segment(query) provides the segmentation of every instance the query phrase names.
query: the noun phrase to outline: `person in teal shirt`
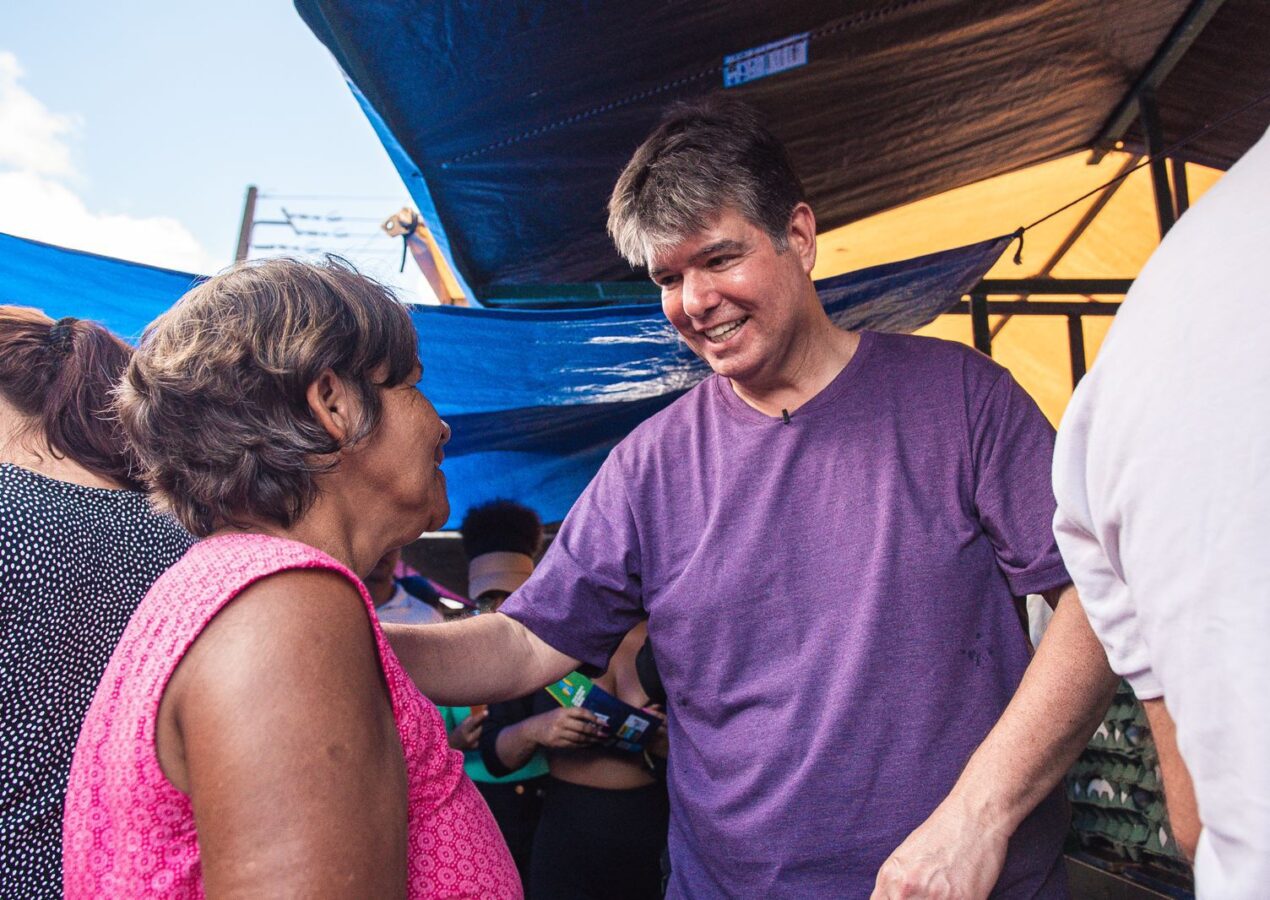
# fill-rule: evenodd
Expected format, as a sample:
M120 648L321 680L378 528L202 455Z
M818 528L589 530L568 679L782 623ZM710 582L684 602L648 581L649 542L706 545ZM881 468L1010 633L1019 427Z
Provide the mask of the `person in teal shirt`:
M474 711L472 707L439 707L450 739L450 746L464 752L464 771L479 788L484 784L511 785L521 785L546 775L548 770L547 762L541 751L535 753L524 767L502 777L492 775L484 763L479 748L479 736L489 710L479 707Z

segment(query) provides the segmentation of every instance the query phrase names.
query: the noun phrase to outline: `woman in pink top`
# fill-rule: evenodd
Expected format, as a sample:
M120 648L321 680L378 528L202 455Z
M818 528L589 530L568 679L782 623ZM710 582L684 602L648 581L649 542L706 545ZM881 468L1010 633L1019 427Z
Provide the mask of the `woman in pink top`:
M384 639L357 573L367 573L385 552L443 524L449 513L441 461L449 430L415 386L420 376L414 329L406 312L385 289L335 260L319 266L278 260L241 266L199 285L148 328L120 390L118 405L125 432L141 458L146 482L192 533L204 538L154 584L125 631L87 715L72 764L64 822L64 884L67 898L321 895L325 897L519 897L519 880L496 825L447 742L439 712L416 691Z

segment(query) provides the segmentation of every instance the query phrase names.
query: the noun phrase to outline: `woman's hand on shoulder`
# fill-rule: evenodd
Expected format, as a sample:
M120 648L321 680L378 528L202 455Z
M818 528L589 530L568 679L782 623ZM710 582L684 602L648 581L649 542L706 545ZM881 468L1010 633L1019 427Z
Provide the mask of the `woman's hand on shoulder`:
M320 894L324 896L401 896L406 884L407 791L404 759L367 609L352 583L335 572L312 569L281 572L249 586L212 620L182 659L164 696L157 745L164 770L174 785L189 795L194 809L205 885L209 896Z

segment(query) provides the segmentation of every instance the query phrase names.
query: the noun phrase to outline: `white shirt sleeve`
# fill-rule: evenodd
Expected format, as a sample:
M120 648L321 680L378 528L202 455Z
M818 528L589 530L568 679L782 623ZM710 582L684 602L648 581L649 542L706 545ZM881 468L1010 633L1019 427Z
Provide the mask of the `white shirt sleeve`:
M1105 648L1111 669L1129 682L1139 699L1157 699L1164 692L1151 665L1151 655L1128 587L1119 568L1119 520L1105 514L1097 522L1091 509L1087 477L1089 408L1096 403L1097 383L1091 374L1082 382L1068 409L1056 441L1053 479L1057 505L1054 522L1055 537L1092 628Z
M1194 867L1200 897L1247 898L1270 896L1270 596L1270 138L1265 137L1179 221L1139 276L1087 377L1076 391L1054 448L1055 536L1091 622L1114 670L1126 677L1143 699L1162 696L1177 726L1178 748L1193 780L1202 830Z

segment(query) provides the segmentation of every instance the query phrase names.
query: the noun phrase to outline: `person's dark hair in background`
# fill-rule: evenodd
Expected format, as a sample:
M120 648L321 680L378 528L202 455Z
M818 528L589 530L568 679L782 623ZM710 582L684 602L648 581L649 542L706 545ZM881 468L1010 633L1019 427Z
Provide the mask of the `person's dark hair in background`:
M384 555L363 579L365 585L376 608L376 614L380 621L413 624L434 624L445 621L439 593L425 578L418 576L396 577L402 558L401 548L395 548Z
M535 510L511 500L496 499L470 509L463 519L460 528L465 553L469 561L469 595L484 612L493 609L525 580L532 571L543 540L543 526Z
M96 323L69 318L54 321L35 309L0 305L0 552L0 672L4 672L0 731L0 895L29 899L62 897L62 812L68 772L82 721L109 658L132 613L151 583L187 549L193 539L171 520L152 511L135 478L136 463L110 410L112 391L133 353L130 347Z

